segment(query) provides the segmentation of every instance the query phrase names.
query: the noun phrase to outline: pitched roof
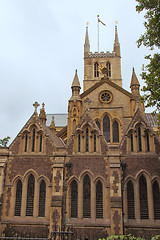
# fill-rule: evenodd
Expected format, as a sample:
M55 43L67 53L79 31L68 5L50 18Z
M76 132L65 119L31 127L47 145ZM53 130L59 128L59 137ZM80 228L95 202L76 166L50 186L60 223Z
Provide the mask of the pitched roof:
M106 78L102 78L101 80L88 89L80 95L82 99L83 98L86 96L91 92L97 88L105 83L109 84L109 85L123 93L131 98L135 98L134 97L132 94L121 87L114 83L110 80Z
M158 127L158 125L156 121L157 121L157 114L147 113L145 113L146 118L148 122L151 127Z

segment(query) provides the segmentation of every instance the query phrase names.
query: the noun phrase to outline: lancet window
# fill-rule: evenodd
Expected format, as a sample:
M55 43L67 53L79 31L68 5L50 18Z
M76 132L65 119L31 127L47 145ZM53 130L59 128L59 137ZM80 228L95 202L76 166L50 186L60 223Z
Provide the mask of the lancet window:
M140 215L141 219L147 219L149 218L148 207L148 203L147 188L147 183L145 177L142 175L139 180L139 188L140 204Z
M36 151L35 150L35 128L33 128L32 142L32 152Z
M25 137L25 152L27 152L28 139L28 134L26 132Z
M45 217L45 208L46 194L46 184L44 180L42 180L40 185L39 196L39 211L38 216L41 217Z
M153 198L154 212L154 218L155 220L160 219L160 193L159 186L156 180L153 184L153 188L152 186L153 192Z
M141 133L141 129L142 128L138 127L138 145L139 151L142 151L142 142Z
M94 63L94 77L99 77L99 73L98 69L99 65L96 61L96 63Z
M129 181L127 184L127 199L128 215L128 219L135 219L135 210L134 195L134 189L132 181Z
M76 181L74 179L71 184L71 218L77 218L78 206L78 186Z
M102 184L99 180L96 185L96 218L103 218L103 189Z
M26 210L26 216L33 216L34 199L35 181L34 177L34 175L33 177L32 173L28 179L27 193L27 197Z
M90 218L91 216L91 188L90 179L88 175L87 174L84 178L83 185L83 218Z
M131 131L130 140L130 146L132 152L133 150L133 133Z
M106 63L107 69L107 76L110 77L111 77L111 66L110 62L108 62Z
M147 132L146 135L146 143L147 151L150 151L150 147L149 136L149 132Z
M119 142L119 126L117 121L114 121L112 126L113 132L113 142Z
M90 151L89 150L89 131L87 127L86 129L86 152Z
M21 208L22 194L22 184L21 180L18 180L16 188L16 194L15 207L15 211L14 215L17 216L21 216Z
M109 115L105 115L103 119L103 134L107 142L110 142L110 120L108 116Z

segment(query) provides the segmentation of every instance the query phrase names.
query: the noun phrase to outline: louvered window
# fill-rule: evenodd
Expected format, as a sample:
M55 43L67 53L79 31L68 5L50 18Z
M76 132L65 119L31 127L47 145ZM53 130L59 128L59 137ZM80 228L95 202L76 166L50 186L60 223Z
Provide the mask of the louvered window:
M106 63L107 69L107 76L110 77L111 77L111 66L110 62L108 62Z
M21 216L21 208L22 194L22 184L21 180L18 180L16 188L16 194L15 209L15 216Z
M153 195L154 209L154 218L155 220L160 219L160 195L159 186L156 180L153 184Z
M44 181L43 179L40 185L39 198L39 212L38 216L41 217L45 217L45 207L46 193L46 185Z
M107 142L110 142L110 120L108 116L106 114L103 119L103 134Z
M138 127L138 143L139 151L142 151L142 147L141 136L141 129L142 128Z
M99 73L98 68L99 64L96 62L94 65L94 77L99 77Z
M133 185L131 181L130 180L127 184L127 198L128 214L128 219L135 219L135 212L134 197L134 189Z
M83 182L83 218L90 218L91 216L91 190L90 179L88 175L86 175Z
M33 175L31 174L28 180L27 192L27 196L26 211L26 216L33 216L34 199L34 194L35 184L35 180Z
M78 204L78 188L77 183L74 179L71 184L71 218L77 218Z
M98 181L96 185L96 218L103 218L103 190L102 185L100 181Z
M145 177L142 175L139 180L139 188L140 204L140 215L141 219L147 219L149 218L148 209L148 203L147 188L147 183Z
M118 121L114 121L112 126L113 130L113 142L119 142L119 126L117 122Z

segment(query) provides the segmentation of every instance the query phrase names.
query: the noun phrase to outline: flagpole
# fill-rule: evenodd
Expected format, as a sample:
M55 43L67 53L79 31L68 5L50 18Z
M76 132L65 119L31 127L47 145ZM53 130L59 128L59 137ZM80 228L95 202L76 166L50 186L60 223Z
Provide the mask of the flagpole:
M99 20L97 24L98 24L98 54L99 52ZM97 15L97 17L98 17L98 16ZM98 20L98 19L97 18L97 20Z

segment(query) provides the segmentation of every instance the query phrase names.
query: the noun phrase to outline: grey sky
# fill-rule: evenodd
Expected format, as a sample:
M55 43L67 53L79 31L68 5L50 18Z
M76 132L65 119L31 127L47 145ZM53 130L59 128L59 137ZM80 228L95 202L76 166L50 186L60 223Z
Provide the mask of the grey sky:
M83 47L85 36L85 32L86 22L89 22L89 36L92 52L97 51L97 14L99 14L101 19L107 26L100 25L100 51L113 51L115 21L118 20L118 33L121 46L123 87L129 91L132 68L134 65L137 76L141 82L139 75L141 71L141 67L144 62L144 56L148 51L142 46L139 50L136 45L136 41L144 31L143 22L144 21L143 14L138 14L135 9L136 3L134 0L101 0L97 1L93 0L0 0L0 79L1 83L0 100L0 139L10 135L12 141L32 114L34 110L32 104L37 100L41 105L44 101L47 113L67 113L68 101L71 95L71 86L76 67L82 88L83 76Z

